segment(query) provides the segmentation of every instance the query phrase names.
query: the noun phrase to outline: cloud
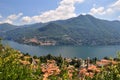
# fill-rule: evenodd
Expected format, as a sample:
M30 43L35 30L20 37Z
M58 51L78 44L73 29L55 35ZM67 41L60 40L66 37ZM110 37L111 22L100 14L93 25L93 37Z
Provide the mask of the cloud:
M10 19L6 19L2 21L0 21L0 24L6 23L13 24L13 21L9 20Z
M11 20L15 20L19 18L24 14L22 13L17 14L19 15L13 14L7 17L7 19Z
M51 10L41 13L43 14L33 16L31 17L27 16L22 18L22 22L29 22L27 23L34 22L46 22L58 20L62 20L67 19L73 17L75 17L76 16L75 11L75 3L81 3L85 0L62 0L59 5L55 10Z
M112 3L111 7L116 10L120 10L120 0L117 0L113 5Z
M118 16L118 19L120 19L120 16Z
M113 12L114 11L110 8L106 9L104 7L101 7L97 8L93 8L91 9L89 14L94 15L99 15L112 14Z
M113 15L114 14L115 15L120 12L120 0L117 0L117 1L111 4L105 8L106 7L101 7L95 8L95 6L93 6L92 10L91 8L89 14L96 15Z
M30 17L26 16L22 18L22 22L26 23L30 23L32 20Z
M95 14L101 14L99 15L105 14L104 7L101 7L97 8L93 8L90 10L90 14L94 15Z
M0 23L6 23L13 24L13 21L12 21L8 19L5 20Z
M4 19L5 20L0 21L0 24L5 23L13 24L15 20L19 19L23 14L24 13L20 13L18 14L14 14L10 15ZM2 17L2 16L1 15L1 17Z

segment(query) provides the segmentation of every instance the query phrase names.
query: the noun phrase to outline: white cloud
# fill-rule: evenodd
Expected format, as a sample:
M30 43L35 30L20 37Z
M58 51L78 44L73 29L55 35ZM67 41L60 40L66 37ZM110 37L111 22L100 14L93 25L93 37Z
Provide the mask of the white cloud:
M22 18L22 22L26 23L30 23L32 21L30 17L26 16Z
M111 7L116 10L120 10L120 0L117 0L113 5L112 3Z
M114 11L110 8L106 9L104 7L101 7L97 8L93 8L91 9L89 14L94 15L99 15L112 14L113 12Z
M108 8L108 10L107 8L105 12L110 14L114 12L112 8Z
M23 16L22 21L25 22L28 20L28 23L33 22L47 22L57 20L62 20L67 19L73 17L75 17L76 16L75 11L75 5L74 7L75 3L79 2L77 3L81 3L85 0L62 0L59 5L55 10L50 10L45 12L40 15L36 15L28 18L28 16L26 20L25 19Z
M9 15L8 17L1 21L0 20L0 24L4 23L8 23L13 24L15 20L19 19L23 14L24 13L20 13L16 15L16 14ZM1 17L2 17L2 16L1 15Z
M83 15L87 15L87 13L80 13Z
M11 20L15 20L19 18L24 14L22 13L17 14L19 15L13 14L7 17L7 19Z
M5 20L1 23L6 23L13 24L13 21L12 21L8 19L6 20Z
M12 21L8 19L2 21L0 21L0 24L6 23L13 24L13 21Z
M120 16L117 17L120 19Z
M90 14L94 15L95 14L101 14L99 15L105 14L104 7L101 7L97 8L93 8L90 10Z
M12 21L8 19L2 21L0 21L0 24L6 23L13 24L13 21Z
M95 8L95 6L92 6L94 7L90 10L89 14L96 15L112 15L110 16L115 15L120 12L120 0L117 0L117 1L111 4L105 8L106 7L101 7Z

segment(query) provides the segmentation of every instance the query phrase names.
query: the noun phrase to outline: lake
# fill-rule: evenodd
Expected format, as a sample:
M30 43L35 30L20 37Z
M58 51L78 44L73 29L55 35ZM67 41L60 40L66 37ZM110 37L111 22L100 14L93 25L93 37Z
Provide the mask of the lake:
M116 57L116 54L119 50L120 52L120 45L103 46L35 46L23 44L20 44L16 42L12 41L5 40L1 42L3 43L1 44L8 45L13 48L22 51L20 52L28 53L33 56L33 55L40 56L49 54L49 53L56 56L59 56L60 54L64 57L68 57L75 58L73 57L82 58L84 59L88 57L92 58L96 57L100 59L101 58L106 57L104 56L112 57Z

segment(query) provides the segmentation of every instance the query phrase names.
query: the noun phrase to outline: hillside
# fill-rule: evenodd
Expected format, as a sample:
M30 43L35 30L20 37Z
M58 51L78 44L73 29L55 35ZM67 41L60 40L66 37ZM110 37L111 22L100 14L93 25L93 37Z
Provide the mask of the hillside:
M112 21L102 20L94 17L90 15L80 15L80 16L72 18L66 20L62 20L45 23L39 23L31 25L26 26L28 27L23 27L19 29L19 28L13 30L7 31L4 35L5 39L13 40L18 42L25 43L30 43L35 44L33 43L40 45L42 43L46 43L46 45L49 41L50 43L54 42L56 46L57 45L107 45L120 44L120 22L118 21ZM32 41L29 39L33 39L37 41Z
M4 32L15 29L16 28L18 27L7 23L2 23L4 24L0 24L0 32Z
M7 23L2 23L4 24L0 24L0 36L3 37L3 34L7 32L8 31L13 30L17 28L18 27Z

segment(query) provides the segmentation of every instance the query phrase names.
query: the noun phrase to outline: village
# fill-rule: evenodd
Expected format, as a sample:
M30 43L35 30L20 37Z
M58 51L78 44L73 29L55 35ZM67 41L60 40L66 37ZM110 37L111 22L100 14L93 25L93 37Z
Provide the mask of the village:
M84 60L80 58L81 59L74 58L76 59L66 58L60 58L62 59L62 63L60 63L62 64L58 63L58 61L54 59L52 59L52 56L50 59L50 55L46 56L46 59L48 56L48 59L45 60L47 61L42 63L42 60L40 61L40 57L39 59L35 57L31 57L27 55L28 56L24 56L24 61L21 60L20 62L24 65L28 65L32 64L32 68L36 68L35 69L39 67L37 66L40 66L40 68L43 74L42 73L43 77L43 80L49 80L49 77L54 76L59 76L60 74L64 74L61 72L66 71L67 77L68 79L66 80L74 80L73 78L75 76L78 78L76 79L75 80L87 80L84 78L88 77L92 79L94 76L95 75L98 73L98 74L102 72L102 68L109 66L113 66L119 64L120 62L117 61L113 59L105 59L97 60L96 57L92 63L91 60L89 57L85 60ZM65 80L60 77L57 79L61 80ZM31 62L27 60L31 59ZM40 65L38 65L39 61L40 63L41 61ZM78 64L78 66L75 66L75 64ZM43 60L45 58L44 56ZM59 64L60 64L61 65L57 65Z
M32 39L24 39L24 43L27 43L25 44L30 43L31 43L43 46L51 46L52 45L53 46L57 43L55 41L51 40L42 41L35 38L30 38Z

